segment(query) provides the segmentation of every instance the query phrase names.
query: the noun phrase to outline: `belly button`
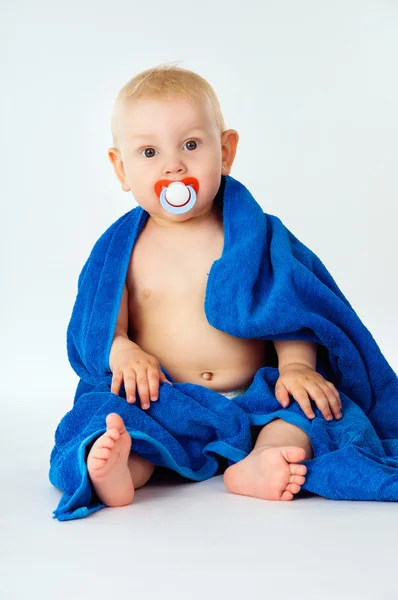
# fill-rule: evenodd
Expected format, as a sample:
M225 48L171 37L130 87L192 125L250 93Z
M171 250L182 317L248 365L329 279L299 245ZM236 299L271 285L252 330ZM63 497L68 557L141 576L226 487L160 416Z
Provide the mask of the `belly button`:
M202 378L207 380L211 380L213 378L213 374L210 372L206 372L202 373Z

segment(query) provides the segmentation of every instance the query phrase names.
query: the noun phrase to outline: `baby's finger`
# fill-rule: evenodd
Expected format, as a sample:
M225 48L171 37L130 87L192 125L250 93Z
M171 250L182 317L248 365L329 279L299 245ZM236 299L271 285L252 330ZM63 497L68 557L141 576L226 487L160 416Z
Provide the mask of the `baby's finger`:
M336 397L338 401L340 409L342 408L342 404L339 392L338 391L334 385L331 382L325 381L325 383L328 387L333 393Z
M148 382L149 386L149 393L151 401L157 401L158 397L159 381L159 371L158 367L150 366L147 371Z
M323 389L335 418L339 420L342 416L340 409L340 404L339 400L333 392L333 391L329 389L326 385Z
M278 380L275 387L275 397L278 402L284 407L286 408L289 404L290 402L289 393L287 389L281 380Z
M330 409L328 398L326 397L325 393L321 387L314 383L307 386L312 398L321 412L325 419L329 421L333 419L332 413Z
M137 377L136 382L141 404L141 409L145 409L149 408L150 404L149 397L149 389L147 373L147 367L143 368L145 369L140 369L137 373Z
M135 403L136 401L136 378L135 371L129 371L125 376L124 383L126 394L126 398L128 403Z
M160 370L159 373L160 371L160 381L162 382L166 382L170 384L171 385L173 385L172 382L169 381L166 377L164 373Z
M119 396L121 384L123 380L123 375L121 371L117 371L119 372L114 373L112 378L111 387L111 392Z
M312 409L308 394L305 389L305 388L301 387L296 390L292 390L290 393L298 403L303 411L307 416L309 418L314 418L315 415Z

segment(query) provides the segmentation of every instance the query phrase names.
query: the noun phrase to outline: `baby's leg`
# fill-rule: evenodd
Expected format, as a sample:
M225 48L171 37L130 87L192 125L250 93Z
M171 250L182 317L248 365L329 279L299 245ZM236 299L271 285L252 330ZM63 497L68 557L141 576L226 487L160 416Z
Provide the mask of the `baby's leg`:
M132 443L131 438L125 428L122 418L117 413L112 413L106 417L107 431L95 441L87 457L87 467L89 476L97 495L101 501L108 506L122 506L132 503L136 489L143 486L150 478L155 468L153 464L130 452Z
M138 455L131 452L128 459L128 465L132 479L135 490L144 486L148 482L152 475L155 469L155 465L149 462Z
M292 500L294 494L298 493L305 481L306 467L297 463L304 460L314 458L309 436L300 428L280 419L276 419L263 427L252 451L246 458L227 469L224 474L224 482L229 491L238 494L251 496L271 500Z

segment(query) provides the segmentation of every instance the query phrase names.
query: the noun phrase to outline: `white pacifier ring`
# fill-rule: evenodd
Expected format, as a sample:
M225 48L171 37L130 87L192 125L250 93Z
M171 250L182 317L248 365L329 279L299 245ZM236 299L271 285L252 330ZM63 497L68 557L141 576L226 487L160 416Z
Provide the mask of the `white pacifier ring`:
M160 195L160 202L162 207L169 212L175 214L182 214L187 212L192 209L196 202L196 193L194 189L191 185L186 185L180 181L174 181L167 188L163 188Z

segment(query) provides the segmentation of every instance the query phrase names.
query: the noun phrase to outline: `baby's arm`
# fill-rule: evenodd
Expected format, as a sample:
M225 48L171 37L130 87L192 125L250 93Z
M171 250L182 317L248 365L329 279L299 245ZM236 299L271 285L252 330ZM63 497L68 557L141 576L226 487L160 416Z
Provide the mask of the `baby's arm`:
M138 391L142 408L147 409L150 405L150 400L154 401L158 400L159 382L169 382L160 368L160 364L158 360L141 349L139 345L131 341L128 336L128 290L125 283L121 303L109 359L109 365L113 375L111 387L111 392L119 395L121 384L124 383L127 402L132 403L136 402L136 392Z
M314 370L316 369L317 344L310 342L299 340L273 340L278 357L278 368L280 372L285 366L295 363L302 364L307 366Z
M128 290L125 282L124 286L120 308L109 358L109 365L112 372L115 370L115 359L117 355L120 355L120 352L131 349L139 349L139 346L130 340L127 333L128 329Z

